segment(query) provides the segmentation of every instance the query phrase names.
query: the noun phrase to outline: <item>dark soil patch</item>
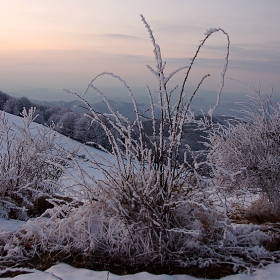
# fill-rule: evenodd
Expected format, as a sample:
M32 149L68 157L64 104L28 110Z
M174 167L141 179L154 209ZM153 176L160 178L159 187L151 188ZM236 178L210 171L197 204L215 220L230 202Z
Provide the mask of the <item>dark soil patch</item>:
M228 275L237 274L233 270L233 266L227 265L221 265L213 264L208 267L200 268L198 266L188 267L187 268L174 265L166 263L160 264L155 264L151 263L147 264L129 265L127 263L123 263L107 258L88 257L82 256L78 256L74 259L70 259L65 261L67 263L75 267L80 268L85 268L97 271L109 271L114 274L121 275L134 274L145 271L155 275L166 274L168 275L181 274L189 275L200 278L217 279Z
M12 278L17 276L21 274L29 274L29 272L25 272L18 270L20 271L7 271L7 272L0 275L0 278L8 278L8 277Z
M77 268L84 268L96 271L108 271L113 274L120 275L134 274L145 271L156 275L165 274L170 275L179 274L190 275L198 278L217 279L237 273L233 271L233 266L226 264L213 264L208 267L201 268L197 266L189 267L181 267L167 263L159 264L152 264L154 263L144 264L132 265L118 261L106 256L87 256L74 253L70 255L50 253L45 253L39 258L34 259L21 263L17 263L17 266L22 267L35 268L43 271L58 263L63 262ZM5 277L14 277L17 275L25 273L20 271L20 268L19 271L9 271L4 274L0 275L0 278Z
M67 197L56 195L51 195L53 196L48 195L44 195L44 196L39 197L33 201L33 206L28 211L28 216L31 217L37 217L43 214L46 210L51 209L54 207L54 203L51 201L54 201L58 205L72 204L73 207L78 207L76 206L82 205L82 202L78 202L69 197Z

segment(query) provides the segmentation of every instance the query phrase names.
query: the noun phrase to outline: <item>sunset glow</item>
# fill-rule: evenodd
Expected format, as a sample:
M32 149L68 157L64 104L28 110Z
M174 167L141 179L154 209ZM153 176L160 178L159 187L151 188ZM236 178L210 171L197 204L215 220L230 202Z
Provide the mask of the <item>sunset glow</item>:
M202 0L143 0L139 1L117 0L58 0L1 0L0 5L0 91L11 92L28 87L33 88L39 87L60 89L65 87L82 89L92 77L103 71L112 71L122 76L133 86L145 86L152 78L145 65L149 64L154 65L152 47L147 32L138 15L143 14L153 30L157 42L161 47L163 58L167 61L168 69L173 70L186 64L193 55L200 40L204 38L204 32L211 27L220 27L229 33L231 42L230 59L227 77L248 82L256 82L260 80L268 80L280 93L280 19L279 14L280 4L278 0L263 1L259 0L212 1ZM205 85L212 89L217 88L225 52L226 39L220 34L215 34L203 49L200 55L200 62L196 65L197 69L190 84L195 84L200 77L209 72L213 75ZM237 85L230 81L226 84L226 90L235 91Z

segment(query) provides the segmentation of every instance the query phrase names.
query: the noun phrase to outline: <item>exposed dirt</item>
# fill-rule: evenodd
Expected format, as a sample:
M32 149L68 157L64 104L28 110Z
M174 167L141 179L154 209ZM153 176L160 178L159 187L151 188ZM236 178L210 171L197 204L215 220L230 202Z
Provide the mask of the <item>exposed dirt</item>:
M0 278L5 278L9 277L12 278L17 276L21 274L28 274L28 272L18 271L7 271L7 272L1 275L0 274Z
M208 267L200 268L196 266L186 268L164 263L156 265L152 264L145 264L132 266L125 263L118 262L108 257L94 256L89 257L87 256L76 254L72 254L69 256L58 254L44 254L41 258L37 258L24 263L18 263L17 266L22 267L35 268L39 270L45 270L54 265L60 262L63 262L78 268L84 268L96 271L109 271L114 274L121 275L134 274L145 271L155 275L166 274L168 275L181 274L189 275L200 278L215 279L219 279L228 275L236 274L231 265L221 265L213 264ZM1 275L0 278L5 277L14 277L17 275L25 273L20 271L20 268L19 271L9 271Z

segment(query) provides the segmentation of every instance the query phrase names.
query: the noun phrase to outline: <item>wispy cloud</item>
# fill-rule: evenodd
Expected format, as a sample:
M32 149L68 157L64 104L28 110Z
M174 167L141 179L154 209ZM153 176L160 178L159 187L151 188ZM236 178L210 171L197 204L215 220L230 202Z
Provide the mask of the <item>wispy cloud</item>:
M236 59L232 58L231 60L230 58L228 69L233 69L239 71L243 70L249 73L274 73L280 70L280 61L278 60L266 59L262 60L258 60L247 58ZM222 68L224 62L223 58L219 59L215 58L198 58L195 63L195 67L217 68Z
M264 72L269 73L275 73L279 72L280 66L280 56L276 59L272 59L269 54L265 57L260 58L257 51L255 55L247 56L245 55L233 58L230 58L229 63L229 69L242 70L253 73L260 73ZM195 60L194 67L211 69L212 68L218 69L223 67L224 63L224 57L218 58L201 58L199 57ZM167 65L173 65L177 67L186 65L186 66L190 64L190 60L188 58L180 57L175 58L173 57L169 57L163 60L167 61Z
M107 34L101 34L97 36L99 36L109 38L118 39L122 39L137 40L143 40L143 38L131 35L121 34L113 33L109 34L111 33Z
M191 24L185 25L187 24L182 24L182 22L169 22L158 20L157 21L153 21L152 24L155 31L157 31L167 33L171 35L180 35L189 33L200 32L204 31L205 28L202 26Z
M21 63L16 65L23 66L38 67L46 67L51 65L47 63L40 63L30 62L28 63Z
M256 60L260 61L271 60L279 60L280 58L280 41L276 41L272 42L263 43L260 45L254 44L232 45L230 47L230 57L232 57L236 59L241 58ZM220 46L222 45L217 46L205 45L204 48L205 50L216 52L225 51L225 46Z
M108 3L114 4L114 3L108 0L100 0L100 1Z
M278 72L280 68L280 64L279 60L265 60L261 61L251 60L240 60L234 59L230 62L229 66L236 69L242 70L246 70L252 72L258 72L263 73L261 72L270 73L274 73L274 74Z

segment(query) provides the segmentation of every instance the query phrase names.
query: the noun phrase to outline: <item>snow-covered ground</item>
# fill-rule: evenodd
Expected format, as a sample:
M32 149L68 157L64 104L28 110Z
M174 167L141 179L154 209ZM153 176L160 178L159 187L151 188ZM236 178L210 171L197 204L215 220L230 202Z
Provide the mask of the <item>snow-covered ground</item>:
M47 280L55 279L72 280L77 279L82 280L86 279L119 280L125 280L134 279L142 280L146 279L153 280L184 280L199 279L194 277L186 275L176 275L172 276L166 275L154 275L144 272L133 275L119 276L109 273L106 271L98 272L85 269L78 269L66 264L61 263L56 265L55 265L45 271L32 270L32 273L19 275L13 278L16 280L30 280L34 279ZM280 280L280 264L271 264L261 270L258 270L252 275L241 274L233 275L222 278L224 280L276 280ZM81 146L79 152L80 156L84 153L93 153L97 156L105 158L107 160L112 160L111 156L103 152L93 148L81 145L74 141L66 137L62 136L61 138L64 143L70 150L77 145ZM25 222L12 220L8 220L0 218L0 234L7 234L19 230ZM91 164L87 160L87 155L84 160L81 156L80 163L88 172L97 177L100 176L99 170L93 169ZM22 126L22 119L13 115L7 114L9 121L14 123L18 126ZM32 124L30 128L34 129L40 125L36 124ZM10 278L1 278L4 279L12 279Z
M118 276L113 274L106 271L93 271L85 269L79 269L63 263L55 265L45 271L40 271L34 270L34 272L27 274L21 274L11 279L19 280L59 280L107 280L105 279L113 280L147 280L145 279L154 280L191 280L200 279L187 275L175 275L171 276L167 275L153 275L146 272L143 272L133 275ZM223 280L280 280L280 264L270 264L265 269L256 271L253 275L242 274L232 275L220 279ZM4 279L10 279L12 278L1 278Z
M0 218L0 233L4 231L6 232L10 232L19 230L25 223L25 222L17 220L9 220L2 218Z

